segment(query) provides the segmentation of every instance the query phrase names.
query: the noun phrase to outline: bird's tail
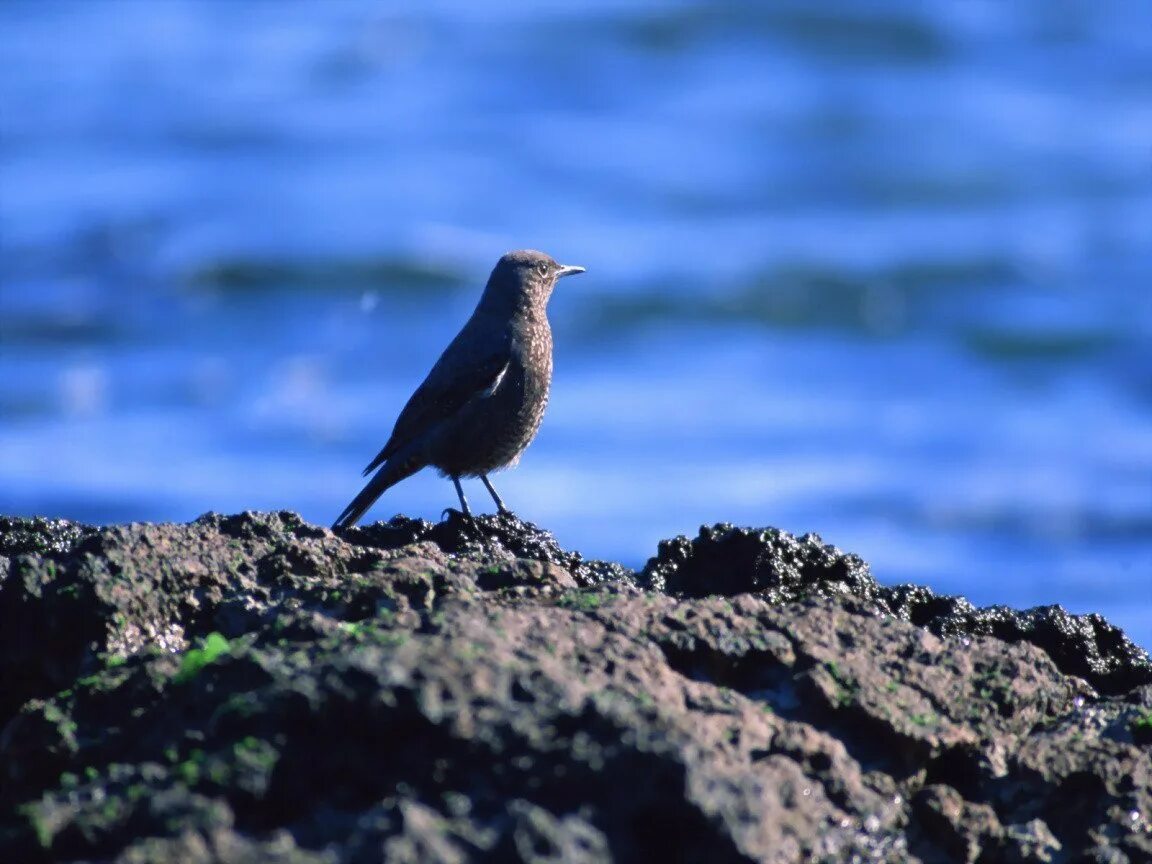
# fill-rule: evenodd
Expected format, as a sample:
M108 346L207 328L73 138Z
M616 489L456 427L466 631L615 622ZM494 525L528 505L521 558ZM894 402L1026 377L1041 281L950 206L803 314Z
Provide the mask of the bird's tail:
M414 458L401 459L393 457L384 464L361 491L340 514L332 526L333 530L347 528L355 525L364 514L386 490L424 467L422 462Z

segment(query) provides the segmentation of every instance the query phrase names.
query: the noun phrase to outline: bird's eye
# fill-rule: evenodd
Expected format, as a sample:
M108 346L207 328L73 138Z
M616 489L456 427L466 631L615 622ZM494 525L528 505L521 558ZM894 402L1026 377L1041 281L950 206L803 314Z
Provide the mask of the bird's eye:
M537 269L540 275L545 275L549 272L549 268L547 262L540 261L537 265Z

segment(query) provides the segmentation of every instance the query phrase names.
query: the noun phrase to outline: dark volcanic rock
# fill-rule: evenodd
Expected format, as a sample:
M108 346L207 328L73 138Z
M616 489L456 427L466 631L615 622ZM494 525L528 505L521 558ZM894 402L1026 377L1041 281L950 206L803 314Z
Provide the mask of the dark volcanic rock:
M341 535L350 542L385 549L397 549L417 542L430 541L446 553L489 557L527 560L556 565L568 571L578 584L589 587L609 582L631 582L635 579L633 572L619 564L601 561L587 561L580 554L563 550L551 535L534 525L507 514L479 517L469 522L459 511L449 510L447 519L437 524L401 516L395 517L387 523L378 523L346 529Z
M515 861L1152 861L1152 669L1146 656L1101 619L1058 610L985 610L914 587L879 587L862 561L806 536L719 526L665 544L641 574L567 553L537 528L503 516L432 524L403 519L335 534L283 513L204 517L188 525L135 525L98 530L43 520L4 520L0 539L0 861L232 862Z
M96 529L64 520L53 520L41 518L24 519L0 516L0 555L8 557L28 553L51 554L64 554L74 547L81 539L95 533Z
M692 597L757 592L777 603L812 597L853 598L879 614L894 615L943 636L993 636L1005 642L1027 642L1043 649L1063 672L1087 679L1096 689L1109 694L1123 693L1152 681L1152 667L1147 654L1099 615L1072 615L1056 605L1019 612L1002 606L976 608L964 598L938 595L923 586L882 587L875 581L865 561L823 543L817 535L808 534L798 538L774 528L760 529L738 528L726 523L702 528L696 540L680 537L659 543L658 555L647 562L642 575L646 585L681 596Z
M858 599L875 601L879 588L864 560L823 543L817 535L808 534L798 538L778 529L737 528L726 522L702 529L697 538L690 541L683 536L660 542L657 556L649 560L642 573L649 587L686 597L698 597L758 592L778 603L814 596L852 595Z

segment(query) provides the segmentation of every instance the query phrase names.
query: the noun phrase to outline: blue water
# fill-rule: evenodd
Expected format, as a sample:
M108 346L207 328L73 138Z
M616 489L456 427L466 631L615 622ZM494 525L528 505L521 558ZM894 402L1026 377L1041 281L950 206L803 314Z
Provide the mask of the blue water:
M553 400L540 435L517 469L494 479L511 506L584 553L640 565L660 539L720 520L814 532L867 558L882 582L915 581L985 603L1061 604L1104 614L1152 647L1152 21L1145 3L1009 2L540 3L32 2L0 5L0 511L106 521L189 519L204 511L289 508L327 525L359 487L359 471L386 439L398 409L469 312L495 259L508 248L540 247L589 274L562 282L551 308L557 346ZM455 501L451 485L428 471L391 491L371 514L433 517Z

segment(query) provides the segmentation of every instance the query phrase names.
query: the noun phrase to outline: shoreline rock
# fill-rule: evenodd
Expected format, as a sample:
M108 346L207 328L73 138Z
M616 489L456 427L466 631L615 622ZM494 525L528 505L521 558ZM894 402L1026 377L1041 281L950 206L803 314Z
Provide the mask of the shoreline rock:
M537 527L506 516L430 523L402 517L336 534L285 513L204 516L186 525L83 526L58 520L0 518L0 860L153 862L586 861L1152 861L1152 666L1147 655L1098 615L1073 616L1058 607L985 609L914 586L880 586L862 560L808 535L717 525L664 543L640 572L566 552Z

